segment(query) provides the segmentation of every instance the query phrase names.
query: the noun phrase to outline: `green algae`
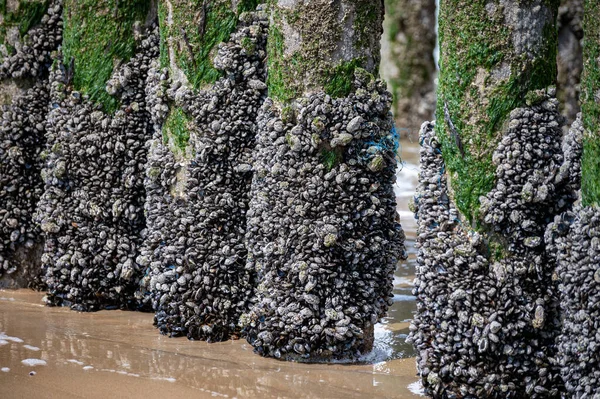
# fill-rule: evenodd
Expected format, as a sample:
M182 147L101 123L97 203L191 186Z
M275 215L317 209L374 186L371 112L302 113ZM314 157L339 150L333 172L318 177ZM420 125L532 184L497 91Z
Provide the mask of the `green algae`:
M440 141L446 166L450 174L454 200L461 213L474 225L478 225L479 197L487 194L493 187L495 179L495 167L491 161L493 152L502 136L502 127L511 111L515 108L526 105L527 93L554 85L556 78L556 64L557 36L554 23L546 24L543 31L544 41L532 59L517 53L512 46L510 27L503 23L503 15L499 10L491 16L484 3L461 0L449 0L442 4L440 12L440 40L442 51L440 62L441 73L439 78L436 133ZM510 72L505 79L492 80L492 76L503 68L508 68ZM551 0L551 9L555 18L557 6L556 1Z
M585 36L584 41L584 68L581 85L582 91L581 99L583 123L585 130L583 145L582 170L582 205L587 206L600 206L600 26L597 21L600 16L600 4L595 0L586 0L585 4L584 21Z
M379 39L381 32L382 5L373 6L372 1L362 0L348 0L347 4L351 4L343 18L339 19L340 3L310 2L298 5L291 9L280 8L274 1L270 2L272 22L269 29L269 38L267 46L269 72L267 82L269 97L282 103L288 103L305 93L323 90L332 97L344 97L353 91L354 71L358 68L369 69L376 74L380 56L372 52L373 47ZM347 53L342 57L338 52L343 35L348 34L347 29L353 30L351 57ZM301 39L293 49L287 48L283 30L284 26L299 35Z
M117 64L128 61L134 54L136 46L133 31L134 23L144 23L150 10L150 0L113 1L105 0L64 0L64 7L63 56L64 64L68 67L73 66L73 89L88 95L91 101L102 105L105 112L112 113L119 107L117 99L109 95L105 89L106 83L110 78Z
M177 149L184 155L190 139L190 129L192 120L179 108L174 108L169 114L163 125L162 129L163 143L167 144L171 143L171 147Z
M350 61L342 61L336 66L332 67L325 77L323 90L324 89L325 93L335 98L344 97L348 96L352 92L355 72L364 62L364 60L358 58Z
M227 41L237 26L239 14L243 12L256 10L259 0L245 0L238 2L237 8L233 9L231 0L217 0L213 1L199 0L188 1L178 0L171 0L172 14L172 27L166 22L166 16L168 12L165 5L161 3L159 14L161 30L161 65L166 66L168 58L167 40L172 45L177 66L184 72L188 81L193 88L198 89L205 85L213 83L222 76L222 72L213 67L212 60L218 44Z
M17 8L14 10L8 10L6 0L0 1L0 14L2 15L3 21L0 25L0 42L5 44L10 53L14 53L14 48L6 43L6 36L9 30L14 27L17 27L21 37L24 37L27 32L40 23L42 18L48 9L50 1L48 0L34 2L28 1L20 1Z

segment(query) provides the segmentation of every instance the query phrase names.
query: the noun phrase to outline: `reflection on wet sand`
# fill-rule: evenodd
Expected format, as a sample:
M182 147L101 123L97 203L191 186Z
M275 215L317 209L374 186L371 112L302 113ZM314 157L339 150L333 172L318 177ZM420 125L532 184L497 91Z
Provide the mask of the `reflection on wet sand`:
M415 304L411 291L414 274L415 244L408 242L409 259L398 266L394 292L396 298L389 315L376 329L375 350L360 364L299 364L262 358L252 353L252 348L242 340L210 344L160 336L152 324L152 315L132 312L104 311L90 314L78 313L62 308L46 308L42 302L43 294L25 290L0 292L0 371L0 398L43 397L77 398L82 397L198 398L209 397L240 398L410 398L419 396L411 392L418 390L413 349L405 341ZM416 171L413 143L402 144L407 163L399 174L398 195L400 212L407 212L406 202L412 195L416 181L406 184ZM414 237L410 220L402 219L408 237Z
M48 308L41 306L42 294L25 291L0 291L0 296L15 298L15 301L3 302L0 308L0 328L11 340L0 348L0 366L10 368L9 372L0 374L0 397L20 397L34 391L33 386L51 397L79 396L104 397L121 389L123 384L137 386L134 397L160 397L167 392L169 397L173 396L261 398L324 398L351 397L393 398L412 397L406 386L415 380L414 359L394 359L395 350L389 345L396 335L408 329L408 323L391 323L378 332L379 345L376 349L371 364L353 365L331 365L287 363L258 357L244 341L209 344L159 336L151 324L153 315L116 311L104 311L92 314L75 313L65 309ZM38 359L47 362L46 366L23 365L23 359ZM39 347L40 351L32 351L24 345ZM37 375L29 376L30 370L35 370Z

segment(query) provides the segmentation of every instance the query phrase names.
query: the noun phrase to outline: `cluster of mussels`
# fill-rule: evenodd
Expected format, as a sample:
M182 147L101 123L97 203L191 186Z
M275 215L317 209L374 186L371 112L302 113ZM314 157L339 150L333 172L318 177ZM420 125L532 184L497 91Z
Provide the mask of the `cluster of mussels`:
M495 186L487 196L481 198L481 217L486 234L471 232L459 218L457 210L449 197L448 181L440 148L431 124L425 124L422 129L421 172L415 201L417 210L419 251L414 293L417 298L417 312L413 321L409 338L418 350L418 369L427 393L435 398L558 397L563 382L554 360L556 355L554 342L561 328L551 259L544 247L544 227L557 215L572 205L574 195L571 184L566 177L571 169L576 167L570 158L565 161L560 145L561 122L553 92L541 94L540 103L512 111L504 136L493 155L493 162L497 166Z
M39 229L32 219L37 203L43 191L43 183L40 176L41 164L40 156L44 146L45 120L48 109L49 92L47 75L50 62L50 53L57 48L61 41L62 23L60 2L55 2L50 5L39 26L31 30L16 47L16 53L4 59L0 67L0 79L8 91L14 92L10 105L4 105L0 122L0 285L10 286L39 285L39 279L41 242ZM33 87L25 80L29 78L38 78Z
M557 360L564 381L565 389L569 396L580 398L596 398L600 393L600 214L597 208L577 206L573 209L555 217L553 223L549 224L545 236L547 249L556 263L556 275L558 283L562 324L560 334L557 341ZM577 190L581 178L580 160L582 153L582 143L584 132L580 114L566 137L563 145L566 156L571 162L572 167L565 167L565 174L570 174L573 180L573 190Z
M0 79L11 78L15 79L33 77L39 77L47 75L49 65L52 61L52 52L55 51L62 42L62 0L56 0L51 2L45 14L41 20L40 25L30 30L25 36L21 42L15 43L15 53L5 58L0 66Z
M193 91L178 82L170 82L166 71L155 70L149 81L147 93L155 124L154 136L151 141L145 182L146 194L147 236L136 262L140 268L148 268L138 297L143 301L151 301L156 314L155 323L162 333L174 336L185 335L189 338L216 341L227 339L239 331L238 321L253 291L253 271L246 267L246 249L244 242L250 187L252 180L251 156L256 134L256 117L266 95L266 39L268 23L266 13L260 10L241 14L238 28L227 43L220 44L213 64L225 75L208 90ZM182 118L190 135L188 145L180 149L169 127L171 118Z
M248 340L261 355L285 359L310 359L353 358L370 350L373 343L373 327L392 302L393 274L397 261L404 256L404 235L398 219L393 185L395 178L397 139L390 113L391 96L382 81L377 81L365 71L358 70L355 81L355 92L346 97L334 99L322 92L299 99L292 107L280 108L269 99L264 103L258 121L258 134L253 159L254 172L247 231L248 266L257 272L257 288L250 309L242 318Z
M600 210L592 207L577 207L572 211L556 217L554 223L550 224L547 231L547 245L556 255L557 274L559 278L559 288L562 328L558 340L558 352L557 357L566 390L570 397L596 399L600 394Z
M39 82L33 87L14 97L11 105L4 108L0 123L0 193L0 278L4 277L4 285L23 285L23 279L33 282L37 281L39 267L40 231L32 219L39 199L43 191L43 184L40 175L40 157L44 144L45 119L49 95L45 82Z
M118 68L105 87L109 94L117 96L121 105L114 115L107 114L78 92L70 90L69 76L60 64L51 71L50 84L50 110L46 123L46 135L45 166L41 173L46 188L40 200L36 216L46 239L42 261L48 291L47 302L53 305L68 305L75 309L87 311L113 307L135 308L134 296L142 273L135 261L145 225L143 210L144 192L143 184L147 151L145 145L151 134L151 120L145 101L146 80L151 61L158 57L158 35L156 31L150 33L138 43L137 53L130 61Z

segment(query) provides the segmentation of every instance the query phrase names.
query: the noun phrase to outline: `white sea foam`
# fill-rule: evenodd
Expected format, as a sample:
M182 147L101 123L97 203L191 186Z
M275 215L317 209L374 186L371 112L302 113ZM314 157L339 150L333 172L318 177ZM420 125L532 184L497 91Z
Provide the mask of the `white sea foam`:
M414 281L413 280L406 277L404 277L394 276L394 281L393 283L395 287L398 286L409 286L409 287L414 285Z
M133 377L140 377L140 374L132 373L122 370L106 369L100 369L99 371L114 373L128 376ZM88 370L93 369L93 366L88 366L84 367L84 370Z
M9 372L10 370L10 368L6 367L2 367L0 370L1 371L5 373Z
M17 343L22 343L25 342L21 339L17 337L14 337L6 335L4 332L0 332L0 340L9 341L11 341Z
M393 298L393 302L409 302L417 300L415 299L417 298L411 295L407 295L395 294Z
M92 366L85 366L84 365L83 370L91 370L95 368Z
M171 377L154 377L151 379L157 380L161 380L171 382L176 382L176 379Z
M84 364L84 363L75 359L69 359L66 361L72 363L83 366Z
M24 365L32 367L37 366L43 366L47 365L47 362L45 360L37 359L29 358L31 359L25 359L21 361Z
M25 347L23 348L33 351L39 351L40 349L40 348L30 345L26 345L28 344L22 346Z
M408 385L408 390L412 393L421 396L425 396L424 388L423 387L421 381L417 381Z
M373 350L359 359L360 362L374 363L376 366L383 363L393 355L393 343L394 339L392 331L386 328L385 324L377 323L374 327L374 337Z

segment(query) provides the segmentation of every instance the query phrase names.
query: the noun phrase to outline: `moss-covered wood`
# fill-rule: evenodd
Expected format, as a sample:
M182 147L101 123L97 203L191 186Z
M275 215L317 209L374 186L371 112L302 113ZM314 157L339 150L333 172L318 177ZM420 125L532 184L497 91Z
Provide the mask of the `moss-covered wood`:
M213 60L219 43L226 42L235 30L241 13L256 10L259 0L196 0L192 1L178 0L160 0L158 4L158 15L160 30L160 67L169 68L171 79L195 90L216 82L224 73L213 66ZM189 123L190 117L181 109L172 104L171 110L162 128L163 140L181 157L188 157L187 148L194 125Z
M600 23L600 3L596 0L586 0L584 16L584 69L582 79L582 87L581 101L585 133L583 145L582 172L582 204L600 206Z
M271 0L271 20L268 49L269 74L268 79L269 97L283 102L287 102L309 93L321 90L335 97L345 96L351 91L354 78L354 70L359 67L373 73L377 72L379 61L379 41L381 36L384 7L382 1L362 0L344 0L340 1L318 0L307 2L292 2L281 0Z
M434 57L434 51L436 43L435 20L436 0L385 0L385 11L384 32L382 40L381 76L386 80L394 98L393 110L398 130L400 134L417 136L420 127L424 120L432 120L435 109L435 83L436 67Z
M476 225L479 205L479 197L488 193L494 184L495 167L492 162L492 155L501 137L503 124L513 109L535 100L534 96L528 94L555 84L557 40L556 19L559 0L525 0L513 2L501 1L441 0L439 20L440 45L441 49L436 128L449 174L454 200L464 217Z
M580 97L580 82L583 66L582 44L583 32L583 0L561 0L558 16L558 52L557 57L558 67L557 98L560 103L561 113L565 118L566 125L571 125L577 117L577 114L581 111L579 99Z
M212 60L218 44L227 41L236 28L239 14L246 11L253 11L260 2L256 0L242 0L238 1L226 0L160 0L158 13L161 32L161 63L163 67L168 66L170 62L184 73L189 84L194 88L199 88L203 85L213 83L221 76L221 72L213 67Z
M0 51L2 58L8 55L12 55L15 50L15 46L24 36L30 29L39 23L46 12L50 3L50 0L31 0L27 1L23 0L2 0L0 3L0 43L3 47Z
M135 42L134 25L139 24L144 24L151 8L151 0L129 0L125 1L103 0L64 0L64 18L63 51L64 63L72 78L72 84L74 89L88 95L91 101L102 104L106 112L112 112L118 107L117 100L108 94L105 87L117 64L128 61L133 55L135 51Z

